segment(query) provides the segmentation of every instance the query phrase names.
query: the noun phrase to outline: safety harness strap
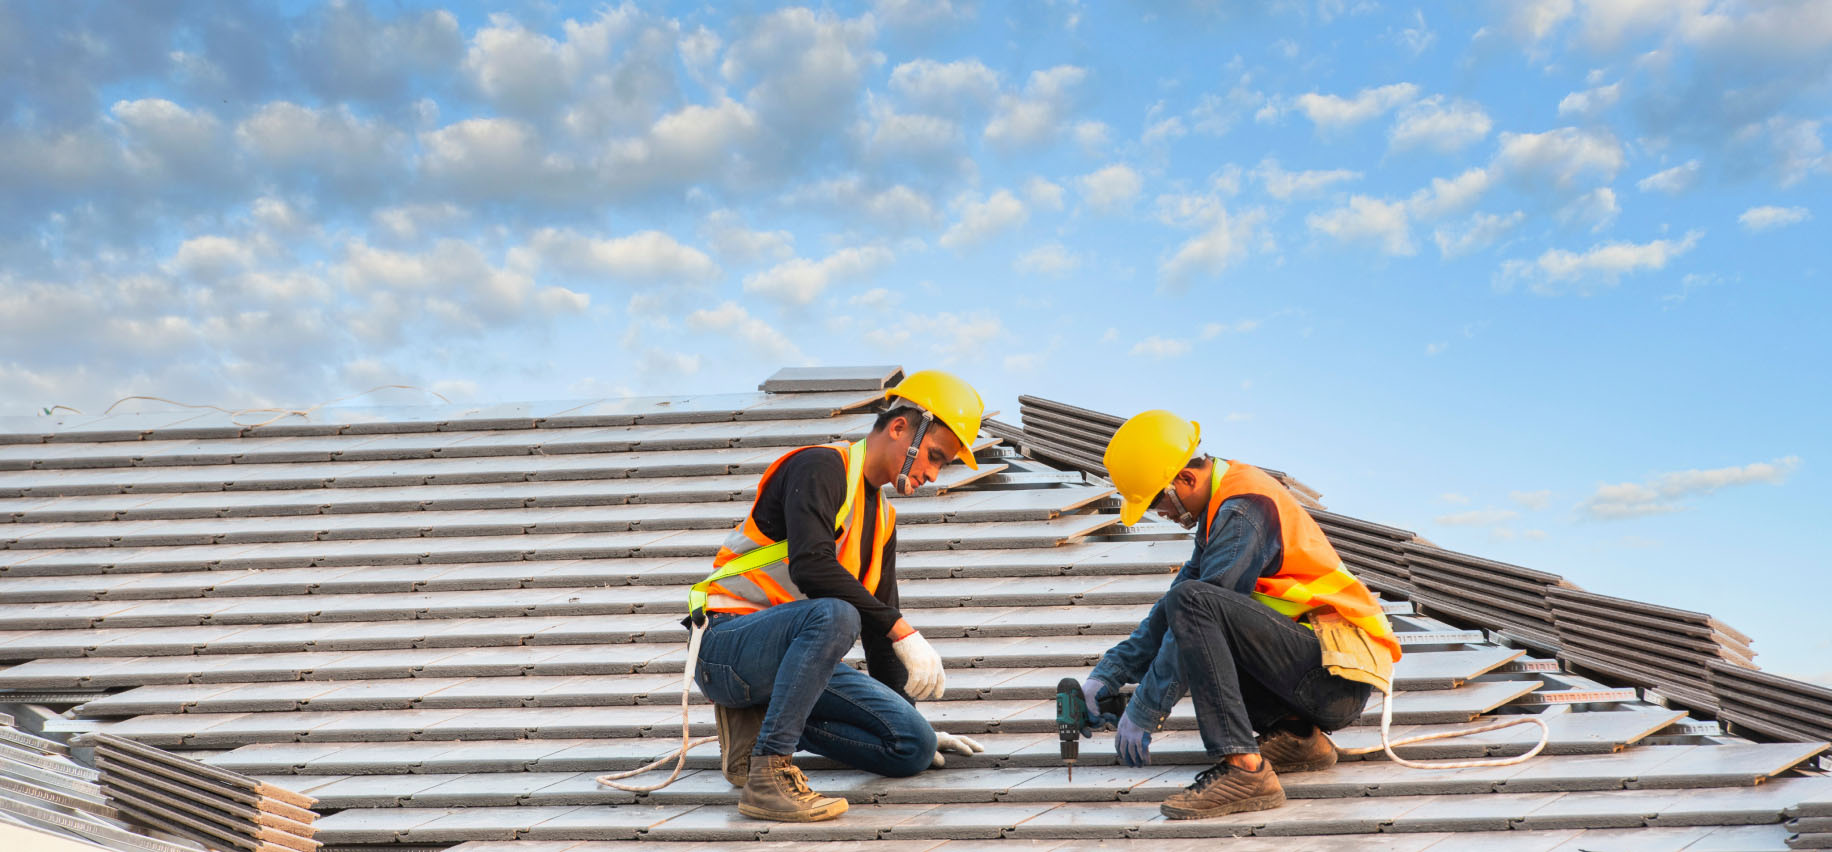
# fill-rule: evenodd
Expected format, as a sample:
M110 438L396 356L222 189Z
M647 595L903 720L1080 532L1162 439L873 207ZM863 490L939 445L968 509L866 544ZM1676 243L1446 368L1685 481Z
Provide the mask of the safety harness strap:
M784 540L755 548L733 559L690 588L688 597L689 615L695 625L705 625L705 609L709 599L708 590L715 583L785 559L788 555L788 542ZM862 477L858 472L862 470L865 442L861 440L852 443L848 448L847 467L847 485L844 500L834 520L834 530L838 532L851 514Z

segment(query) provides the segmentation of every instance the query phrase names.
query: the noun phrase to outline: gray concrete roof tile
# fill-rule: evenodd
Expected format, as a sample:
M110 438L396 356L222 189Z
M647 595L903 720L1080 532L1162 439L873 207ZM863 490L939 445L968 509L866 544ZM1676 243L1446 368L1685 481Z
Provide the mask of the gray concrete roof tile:
M598 805L577 807L529 824L529 829L524 836L532 840L554 839L609 840L629 840L653 831L658 827L697 810L697 806L654 806L641 804L622 806Z

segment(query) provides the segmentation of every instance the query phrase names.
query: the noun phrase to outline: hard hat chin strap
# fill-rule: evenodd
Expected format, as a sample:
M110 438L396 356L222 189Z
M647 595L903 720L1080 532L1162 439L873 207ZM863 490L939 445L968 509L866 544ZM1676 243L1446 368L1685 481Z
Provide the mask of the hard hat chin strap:
M1176 523L1187 529L1194 529L1197 525L1197 519L1183 504L1173 486L1166 486L1160 499L1167 500L1174 511Z
M914 488L909 485L909 475L918 456L921 446L934 419L930 412L924 409L914 435L908 447L904 461L896 480L896 489L898 493L907 496L913 493Z

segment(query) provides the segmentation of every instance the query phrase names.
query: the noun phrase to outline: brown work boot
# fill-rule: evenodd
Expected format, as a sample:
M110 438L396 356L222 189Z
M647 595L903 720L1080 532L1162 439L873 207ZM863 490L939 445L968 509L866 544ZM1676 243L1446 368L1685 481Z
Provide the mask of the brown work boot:
M1270 763L1276 773L1285 774L1315 771L1331 768L1337 763L1338 755L1335 746L1328 736L1315 726L1303 725L1309 729L1308 735L1300 735L1293 730L1294 723L1282 722L1274 725L1268 733L1258 738L1261 755Z
M767 705L739 708L730 708L714 705L715 718L721 757L723 775L733 787L744 787L747 782L752 754L760 727L767 710Z
M821 796L810 789L801 770L795 766L788 755L755 756L750 762L750 771L737 807L741 814L752 818L788 822L812 822L832 819L844 813L849 806L846 799Z
M1167 799L1160 807L1163 815L1171 819L1201 819L1236 813L1277 808L1285 803L1285 794L1269 761L1262 760L1258 771L1249 771L1223 761L1197 775L1195 783Z

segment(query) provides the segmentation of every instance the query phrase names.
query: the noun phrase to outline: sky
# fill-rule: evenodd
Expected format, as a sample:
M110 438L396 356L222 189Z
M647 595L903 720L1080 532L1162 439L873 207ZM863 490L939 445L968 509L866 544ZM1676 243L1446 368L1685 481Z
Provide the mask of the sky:
M1751 635L1766 669L1832 684L1832 628L1824 619L1832 461L1827 226L1832 220L1832 5L1820 0L1531 0L1429 4L1346 1L1124 3L892 0L807 7L758 4L31 2L0 0L0 414L33 415L58 404L94 414L132 393L232 407L311 404L395 383L364 403L499 402L750 390L781 365L893 364L958 372L1013 422L1022 392L1118 414L1165 407L1202 422L1207 452L1291 472L1339 512L1406 528L1439 545L1557 573L1592 591L1707 612Z

